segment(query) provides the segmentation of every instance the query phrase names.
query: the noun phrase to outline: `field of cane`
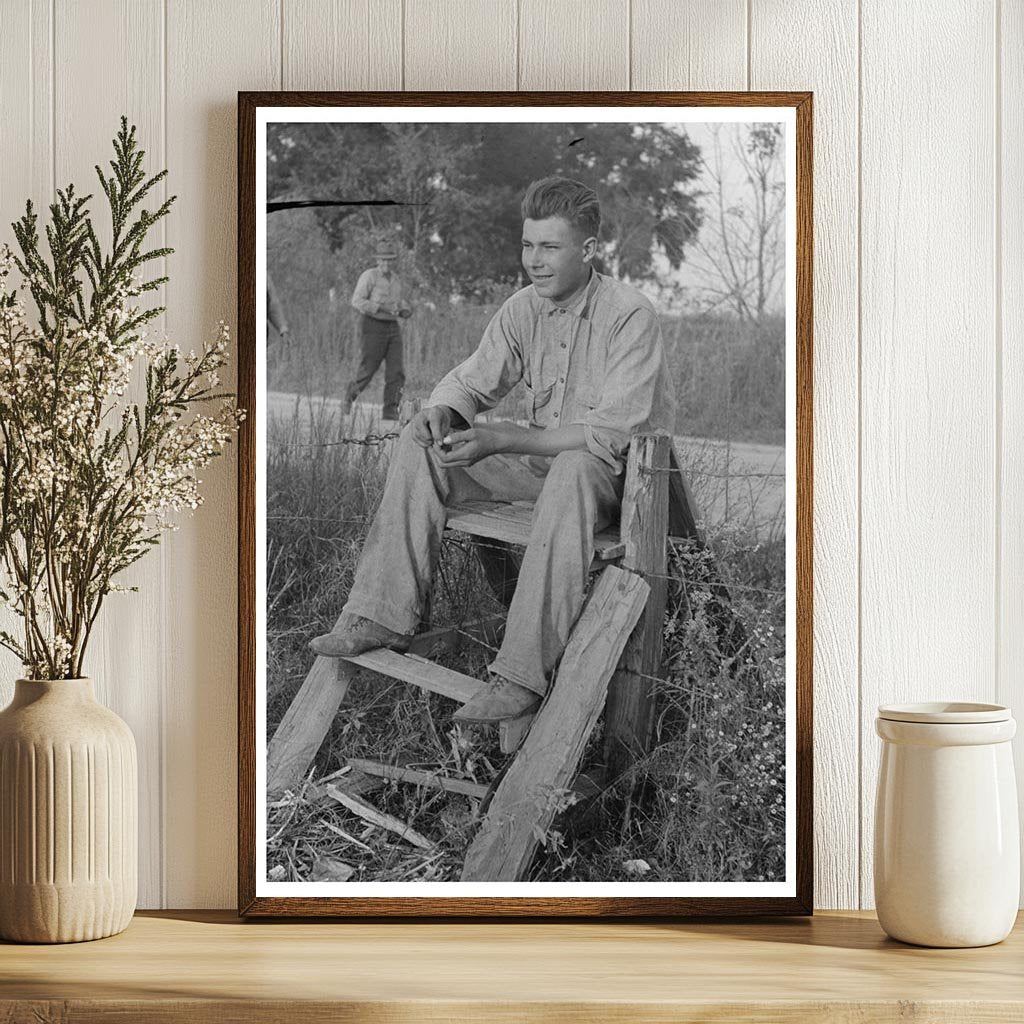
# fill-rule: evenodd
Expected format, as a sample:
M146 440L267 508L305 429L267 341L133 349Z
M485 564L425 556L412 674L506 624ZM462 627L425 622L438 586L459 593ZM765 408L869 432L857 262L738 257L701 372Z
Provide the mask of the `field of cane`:
M676 385L677 433L690 436L775 445L784 444L785 401L784 326L782 318L770 318L761 326L749 326L727 317L665 315L662 319L665 346ZM319 396L342 396L358 365L358 344L352 311L319 305L292 313L292 339L283 344L272 331L268 354L268 384L270 391ZM421 307L403 326L407 395L427 396L441 376L476 350L482 332L498 305ZM379 403L382 391L383 368L362 398ZM498 409L507 414L516 412L516 394Z
M768 514L754 494L765 482L721 473L721 443L688 446L686 455L699 509L719 502L723 480L734 496L707 529L708 548L701 552L674 545L670 558L669 606L664 627L664 665L654 686L657 700L656 737L651 752L622 777L603 780L603 791L568 805L545 835L529 877L542 881L772 881L785 877L785 528L780 507ZM490 785L504 765L496 729L453 723L454 702L366 672L357 676L305 781L269 807L267 869L274 880L457 881L465 851L478 823L479 799L401 783L357 779L363 798L415 831L418 845L319 797L313 786L329 776L351 783L350 758L364 758ZM272 734L312 663L308 640L332 627L347 594L366 530L378 502L387 466L387 446L334 444L348 429L327 404L306 403L271 423L267 455L268 736ZM710 325L666 322L680 397L680 434L767 444L782 441L781 324L756 337L732 324ZM461 627L499 610L469 546L446 541L434 596L431 625ZM424 395L443 370L473 348L488 311L463 310L433 336L407 335L409 393ZM272 357L271 388L323 395L339 387L353 361L347 345L331 367L327 335ZM462 648L445 657L451 667L482 678L494 651L467 638ZM598 777L602 760L600 722L584 754L583 769ZM727 601L707 583L712 564L729 588Z

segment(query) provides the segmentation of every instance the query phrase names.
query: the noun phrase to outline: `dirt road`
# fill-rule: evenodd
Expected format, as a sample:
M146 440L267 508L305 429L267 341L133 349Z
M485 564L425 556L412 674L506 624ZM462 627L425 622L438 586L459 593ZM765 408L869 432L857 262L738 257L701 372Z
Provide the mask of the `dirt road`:
M727 521L740 528L756 529L759 540L781 535L784 528L785 496L785 449L781 446L729 442L716 439L677 436L674 441L680 461L688 474L700 514L711 527ZM269 392L267 404L269 438L287 436L313 442L332 440L342 436L359 437L381 432L379 404L357 402L349 416L343 417L341 399L303 396L293 393Z

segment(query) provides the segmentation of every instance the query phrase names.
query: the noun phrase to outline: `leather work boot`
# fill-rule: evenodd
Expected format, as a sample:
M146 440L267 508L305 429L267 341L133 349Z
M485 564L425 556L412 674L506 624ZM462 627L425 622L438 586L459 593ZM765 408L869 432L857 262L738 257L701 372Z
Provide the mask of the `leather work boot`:
M408 648L412 637L394 632L378 623L360 616L350 615L334 631L314 638L308 646L319 656L340 658L351 657L373 649L386 648L402 652Z
M454 713L453 718L460 722L492 723L518 718L536 708L541 703L541 697L528 689L493 673L489 679L471 700Z

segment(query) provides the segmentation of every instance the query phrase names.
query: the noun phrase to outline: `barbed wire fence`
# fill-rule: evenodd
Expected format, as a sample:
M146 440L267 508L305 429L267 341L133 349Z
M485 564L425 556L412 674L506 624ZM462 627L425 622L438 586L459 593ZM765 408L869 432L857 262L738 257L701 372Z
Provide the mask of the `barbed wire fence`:
M688 591L692 588L708 589L720 599L731 600L731 591L762 595L770 602L785 600L787 593L783 589L753 586L729 580L710 580L706 577L688 575L678 572L664 574L640 572L645 578L665 580ZM341 436L328 440L306 441L292 441L269 437L268 444L280 448L313 451L349 446L366 448L383 446L399 438L401 430L392 430L385 433L368 432L359 436ZM685 471L677 467L641 468L644 474L677 474L708 479L737 480L785 480L785 472L736 472L729 467L724 473L691 465ZM353 517L323 516L291 516L269 515L267 521L366 525L372 521L372 515ZM469 552L475 547L507 552L505 545L489 542L483 537L455 537L446 533L446 543ZM463 629L463 623L446 627L496 653L498 649L484 641L478 636ZM667 677L634 673L658 685L671 682ZM672 560L681 565L684 559L677 557ZM670 542L681 539L669 537Z

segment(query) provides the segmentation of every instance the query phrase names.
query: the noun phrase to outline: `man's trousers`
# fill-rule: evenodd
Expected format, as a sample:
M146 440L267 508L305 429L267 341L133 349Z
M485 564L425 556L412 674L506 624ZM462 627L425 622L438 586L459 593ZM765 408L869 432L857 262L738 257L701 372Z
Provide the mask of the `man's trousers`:
M535 502L530 537L509 611L503 644L490 670L539 694L545 694L549 680L582 607L585 586L593 552L593 534L617 520L624 480L610 465L589 451L568 451L555 456L492 455L467 468L444 468L432 450L416 444L407 426L396 443L381 504L369 531L345 610L404 634L414 633L432 588L448 506L470 500L495 501L531 500Z
M400 400L405 381L401 332L397 322L379 320L363 314L360 318L360 337L361 355L356 377L348 386L346 398L350 404L367 386L383 361L385 365L385 382L383 400L382 419L398 419Z

